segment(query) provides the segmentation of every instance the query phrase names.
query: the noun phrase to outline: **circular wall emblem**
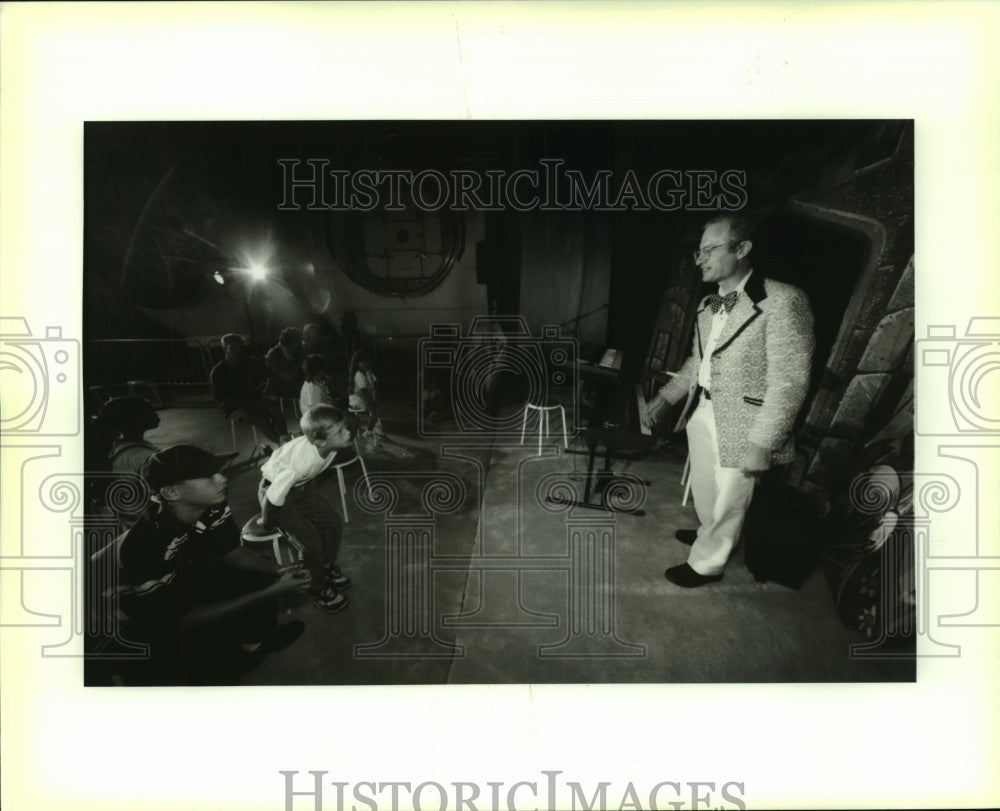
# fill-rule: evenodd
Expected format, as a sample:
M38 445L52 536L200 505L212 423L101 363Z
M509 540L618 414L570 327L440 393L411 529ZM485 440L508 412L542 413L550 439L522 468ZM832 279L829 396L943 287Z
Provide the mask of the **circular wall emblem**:
M404 211L360 213L356 212L331 212L328 221L326 237L328 248L337 263L351 279L369 291L386 296L417 296L429 293L445 279L461 256L464 245L464 225L461 213L444 211L430 213L411 208Z

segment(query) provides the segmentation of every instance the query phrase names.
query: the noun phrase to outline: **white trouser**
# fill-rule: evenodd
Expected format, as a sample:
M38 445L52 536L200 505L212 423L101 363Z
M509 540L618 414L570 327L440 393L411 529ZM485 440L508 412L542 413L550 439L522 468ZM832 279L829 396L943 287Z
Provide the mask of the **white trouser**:
M688 565L696 572L703 575L714 575L722 572L739 537L745 516L754 492L755 478L743 476L739 468L722 468L719 464L716 423L711 401L701 398L686 427L691 464L690 473L691 489L700 526L688 558Z

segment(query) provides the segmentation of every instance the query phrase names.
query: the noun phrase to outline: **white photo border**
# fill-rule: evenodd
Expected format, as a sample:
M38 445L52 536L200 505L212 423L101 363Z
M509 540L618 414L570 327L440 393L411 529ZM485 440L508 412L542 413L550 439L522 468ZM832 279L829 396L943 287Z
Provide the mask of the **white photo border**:
M953 2L879 3L317 3L5 4L0 10L0 303L4 316L26 318L37 338L52 324L70 344L82 336L83 122L90 120L471 119L538 118L911 118L915 120L917 338L949 324L960 338L974 319L996 319L1000 291L989 246L999 219L1000 113L1000 12L993 3ZM939 635L962 647L961 657L919 660L917 684L367 687L111 690L83 687L79 659L41 659L38 646L65 637L66 606L55 596L48 628L2 628L4 807L237 809L286 807L284 771L324 770L329 781L545 782L544 771L561 771L563 781L634 783L640 794L662 781L742 782L746 807L986 807L1000 804L997 740L997 566L983 562L976 623L938 620L968 610L967 579L956 563L935 579L931 618ZM918 437L917 470L948 473L944 460L957 447L981 460L969 471L972 497L933 526L943 541L976 532L983 561L997 556L995 431L976 436ZM69 470L82 468L81 442L49 435L33 440L3 438L3 559L17 557L23 528L17 463L26 453L59 456ZM917 409L949 408L919 389ZM53 564L70 600L70 578L53 552ZM3 578L33 576L6 564Z

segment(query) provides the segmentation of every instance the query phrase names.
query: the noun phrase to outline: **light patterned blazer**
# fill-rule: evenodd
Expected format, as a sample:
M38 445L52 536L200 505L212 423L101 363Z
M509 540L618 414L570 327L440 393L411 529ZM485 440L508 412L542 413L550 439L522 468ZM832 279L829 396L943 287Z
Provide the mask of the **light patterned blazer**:
M722 467L739 467L751 443L772 450L772 464L785 464L794 458L793 426L807 394L814 345L813 318L806 294L798 287L764 278L755 272L750 278L727 319L711 358L711 399L716 419L720 461ZM699 304L692 353L677 374L660 391L669 404L687 398L677 430L685 426L697 388L703 347L710 333L713 313L705 297Z

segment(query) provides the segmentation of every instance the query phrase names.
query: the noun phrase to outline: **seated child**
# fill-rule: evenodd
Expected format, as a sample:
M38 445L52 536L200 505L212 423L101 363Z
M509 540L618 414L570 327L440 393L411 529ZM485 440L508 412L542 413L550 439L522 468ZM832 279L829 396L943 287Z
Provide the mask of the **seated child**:
M311 354L304 360L302 365L304 377L304 381L301 387L299 401L301 413L305 414L313 405L325 404L329 405L333 403L332 396L326 375L326 361L321 355Z
M119 437L113 443L109 457L113 471L138 473L146 459L159 449L145 440L145 433L158 427L160 423L160 419L150 402L142 398L132 397L124 397L110 402L106 407L115 402L119 403L118 412Z
M362 431L362 435L368 437L378 444L380 439L384 434L379 416L375 385L376 379L367 356L364 352L358 351L352 357L349 370L348 390L350 407L355 410L364 411L369 414L368 422Z
M91 511L95 514L114 512L123 523L129 525L136 520L146 507L137 500L133 505L128 503L129 499L113 499L114 507L106 499L116 485L122 484L132 489L127 476L113 477L106 475L109 471L116 474L138 474L144 462L157 451L156 447L145 439L145 433L159 426L160 418L151 403L143 398L129 396L113 398L102 405L98 414L91 422L85 433L86 492Z
M295 536L304 549L304 564L312 576L314 604L329 613L335 613L346 607L349 601L341 591L349 587L352 580L341 573L337 561L343 529L343 521L335 505L336 493L328 493L331 482L322 475L337 458L342 462L348 448L353 453L351 433L345 424L343 412L333 406L322 404L311 407L299 420L303 435L280 446L262 466L262 478L258 492L262 513L260 524L266 528L276 526Z

